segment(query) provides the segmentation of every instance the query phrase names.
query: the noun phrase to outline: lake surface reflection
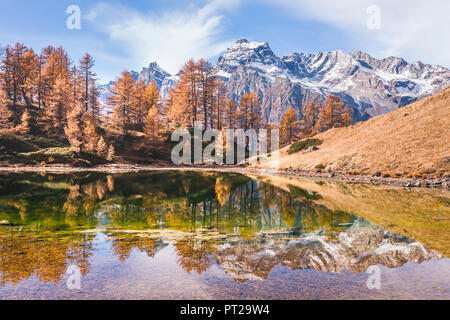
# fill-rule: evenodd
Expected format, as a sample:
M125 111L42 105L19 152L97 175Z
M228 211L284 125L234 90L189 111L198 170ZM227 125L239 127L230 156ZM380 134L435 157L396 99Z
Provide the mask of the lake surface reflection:
M450 299L450 194L444 191L414 190L344 183L275 177L262 177L210 172L205 173L168 171L118 174L87 173L59 174L0 174L0 299L292 299L413 298ZM381 272L381 290L372 290L367 287L367 268L378 265ZM81 277L80 288L70 288L67 284L74 270L79 270Z

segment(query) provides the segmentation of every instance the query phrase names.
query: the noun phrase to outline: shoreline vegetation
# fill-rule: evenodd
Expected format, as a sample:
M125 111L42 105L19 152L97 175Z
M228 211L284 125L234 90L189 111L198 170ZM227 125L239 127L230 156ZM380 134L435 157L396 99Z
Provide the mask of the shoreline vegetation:
M56 173L87 172L123 173L132 172L155 171L205 171L214 172L235 173L247 175L268 176L280 176L292 178L303 178L317 180L327 180L341 182L349 182L376 185L382 185L409 188L428 188L450 190L450 177L438 178L416 178L394 177L386 177L375 175L352 175L339 172L319 172L288 169L274 171L240 166L227 166L193 165L189 166L161 165L145 165L117 164L103 165L94 167L86 168L75 167L67 165L61 165L33 166L20 164L16 165L7 165L0 166L0 173L35 172Z

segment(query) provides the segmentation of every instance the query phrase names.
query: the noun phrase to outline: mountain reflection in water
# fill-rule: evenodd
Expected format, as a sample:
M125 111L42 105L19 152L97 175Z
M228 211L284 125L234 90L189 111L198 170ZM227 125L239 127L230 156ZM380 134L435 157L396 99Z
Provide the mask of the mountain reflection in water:
M448 194L419 194L407 190L338 183L294 180L286 178L263 178L232 174L180 172L157 172L110 175L98 173L56 174L1 174L0 179L0 286L17 284L34 276L44 283L60 283L70 265L77 264L83 276L88 275L92 266L91 258L96 252L95 240L100 234L120 261L127 261L134 250L144 252L151 258L168 246L173 246L178 265L188 273L203 274L216 263L236 282L266 279L273 268L278 265L294 269L310 269L335 273L346 271L352 273L365 272L370 265L381 265L391 268L399 267L408 262L418 263L448 257L450 208ZM430 212L429 216L421 212L424 200ZM399 203L384 207L389 199L396 199Z

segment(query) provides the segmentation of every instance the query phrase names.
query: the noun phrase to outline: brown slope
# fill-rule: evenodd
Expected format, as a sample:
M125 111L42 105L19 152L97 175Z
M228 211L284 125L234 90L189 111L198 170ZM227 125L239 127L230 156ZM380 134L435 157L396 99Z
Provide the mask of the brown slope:
M315 136L324 141L319 150L309 153L301 151L291 155L287 154L288 147L280 150L280 169L292 168L302 170L312 170L319 165L324 165L328 170L348 172L352 171L359 174L372 174L379 171L384 174L410 176L408 175L422 176L439 176L450 173L450 87L442 92L385 115L375 117L365 122L346 128L333 129ZM272 167L274 156L267 161L257 167Z

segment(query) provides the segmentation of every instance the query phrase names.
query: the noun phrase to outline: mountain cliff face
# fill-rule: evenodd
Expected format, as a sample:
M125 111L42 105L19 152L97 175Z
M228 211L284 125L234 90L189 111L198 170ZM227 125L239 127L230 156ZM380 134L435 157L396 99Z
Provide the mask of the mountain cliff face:
M286 109L291 105L300 115L306 102L310 99L325 99L329 92L341 96L344 102L351 106L352 114L355 120L359 121L397 109L424 97L441 91L450 85L450 70L443 67L424 64L420 62L409 63L400 58L391 57L379 60L361 51L354 51L346 54L341 51L321 52L315 54L295 53L285 57L277 57L266 42L252 42L242 39L235 42L218 60L214 68L214 74L226 82L229 94L237 102L245 92L254 91L258 93L262 102L262 109L267 122L278 123ZM172 76L163 70L154 62L139 73L133 73L135 78L148 83L154 80L160 88L164 98L177 81L177 76Z
M215 68L216 74L226 80L228 89L233 98L237 100L248 90L257 91L261 98L265 117L270 122L278 122L286 109L291 105L300 113L306 101L312 98L324 99L329 93L337 94L352 107L352 114L356 120L365 120L373 116L383 114L440 91L450 85L450 70L440 66L432 66L417 62L410 64L402 59L391 57L380 60L371 57L367 54L359 51L354 51L348 54L338 51L313 54L294 53L289 56L280 58L275 55L266 42L253 42L243 39L238 41L219 58Z
M163 81L167 78L171 76L170 74L161 68L160 68L156 62L151 62L147 68L143 68L141 72L139 73L134 73L135 75L135 80L141 80L147 84L154 80L158 87L160 88L162 85Z
M151 62L147 68L143 68L141 72L131 71L130 72L132 76L135 81L141 80L145 83L148 84L154 81L160 90L163 100L167 95L170 89L175 86L175 85L178 80L178 76L172 76L167 72L160 67L156 62ZM99 86L100 92L100 99L103 105L107 105L109 91L112 87L115 82L111 80L109 83Z

